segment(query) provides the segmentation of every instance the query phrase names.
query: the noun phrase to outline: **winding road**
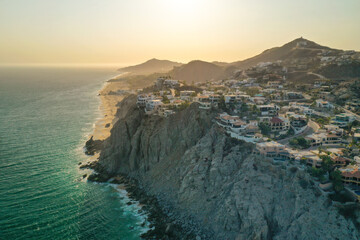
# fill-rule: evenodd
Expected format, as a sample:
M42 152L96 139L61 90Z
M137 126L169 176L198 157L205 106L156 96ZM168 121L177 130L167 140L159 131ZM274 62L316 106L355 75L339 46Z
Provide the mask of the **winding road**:
M315 122L310 119L307 127L304 131L300 133L284 139L276 141L278 142L285 145L288 145L290 140L295 137L304 136L311 134L318 131L320 128L320 126Z

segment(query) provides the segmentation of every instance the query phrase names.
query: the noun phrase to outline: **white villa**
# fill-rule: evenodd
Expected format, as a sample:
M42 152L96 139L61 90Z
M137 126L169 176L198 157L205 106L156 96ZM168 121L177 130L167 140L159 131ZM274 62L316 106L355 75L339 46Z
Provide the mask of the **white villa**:
M321 100L323 99L320 99L316 100L316 107L320 108L324 108L331 109L335 107L330 103L327 101Z

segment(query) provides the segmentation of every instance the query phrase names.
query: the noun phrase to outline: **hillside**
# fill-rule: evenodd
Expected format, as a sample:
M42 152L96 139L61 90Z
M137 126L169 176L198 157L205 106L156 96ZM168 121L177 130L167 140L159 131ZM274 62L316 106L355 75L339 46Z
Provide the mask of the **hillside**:
M164 75L172 76L172 78L184 81L189 84L199 82L214 81L234 77L234 73L253 67L262 62L274 62L281 60L281 66L290 67L296 71L292 70L288 74L287 78L292 81L302 80L309 81L317 80L315 76L306 72L314 72L322 74L331 79L338 79L359 77L359 63L345 63L341 65L337 65L329 64L325 66L321 65L320 58L329 56L341 58L345 51L334 49L320 45L312 41L302 38L298 38L280 47L276 47L266 50L260 54L245 60L229 63L216 61L212 62L208 62L197 60L192 61L186 64L183 64L165 60L152 59L144 63L119 69L119 71L132 73L126 77L130 82L132 81L141 88L141 84L148 85L154 81L157 76ZM359 59L359 53L354 53L351 59ZM302 64L303 68L297 69L295 68Z
M203 61L196 60L183 65L179 67L175 67L172 71L169 72L169 75L173 77L175 79L182 80L188 83L199 82L204 82L209 81L218 80L222 78L224 74L224 68L218 65L211 63Z
M360 76L360 63L358 62L352 62L354 63L343 65L331 64L324 67L319 68L316 72L328 78L333 79L344 79L359 78Z
M360 236L357 219L350 221L340 214L338 208L323 192L318 189L310 176L305 170L290 162L283 164L277 164L253 154L251 145L231 139L211 120L217 113L212 111L202 111L195 102L185 110L166 118L155 116L148 116L136 106L136 96L132 95L123 100L119 105L118 120L111 131L111 136L106 142L96 167L104 172L99 177L95 172L93 178L101 177L105 180L118 174L137 180L140 188L156 198L162 211L169 217L165 223L172 226L178 224L197 233L201 239L285 239L359 239ZM155 239L196 239L185 234L181 238L163 238L159 236Z
M181 66L182 64L180 63L167 60L159 60L154 58L138 65L130 66L118 69L118 71L131 73L133 75L145 75L155 73L165 73L170 71L176 66Z
M232 62L234 63L229 64L242 69L248 68L256 65L261 62L273 62L279 60L291 60L295 58L301 58L314 57L323 50L331 50L336 52L340 52L341 50L332 49L328 47L322 46L314 42L307 40L303 38L298 38L280 47L276 47L266 50L260 54L242 61Z

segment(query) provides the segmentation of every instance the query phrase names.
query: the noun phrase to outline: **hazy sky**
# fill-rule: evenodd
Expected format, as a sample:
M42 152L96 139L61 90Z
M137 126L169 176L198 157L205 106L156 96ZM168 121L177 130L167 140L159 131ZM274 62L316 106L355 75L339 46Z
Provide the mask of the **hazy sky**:
M185 62L196 59L211 61L234 61L253 56L268 48L281 45L301 36L327 46L336 48L360 50L360 0L200 0L0 0L0 63L93 63L118 63L123 65L141 62L151 58L167 59Z

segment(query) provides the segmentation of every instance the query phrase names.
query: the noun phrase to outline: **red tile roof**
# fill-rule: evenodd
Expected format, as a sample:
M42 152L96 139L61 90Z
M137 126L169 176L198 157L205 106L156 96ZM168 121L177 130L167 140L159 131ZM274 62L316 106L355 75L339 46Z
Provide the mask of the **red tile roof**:
M232 124L236 126L241 126L246 124L246 123L240 120L237 121Z
M221 119L228 120L235 120L240 118L238 116L234 116L226 115L221 117L223 118Z
M335 157L334 160L336 162L342 162L343 163L350 162L350 160L343 157Z
M282 120L281 119L277 117L273 117L270 121L272 123L281 123L284 121Z
M342 176L345 177L354 177L360 179L360 172L358 169L357 171L347 172L342 172Z

